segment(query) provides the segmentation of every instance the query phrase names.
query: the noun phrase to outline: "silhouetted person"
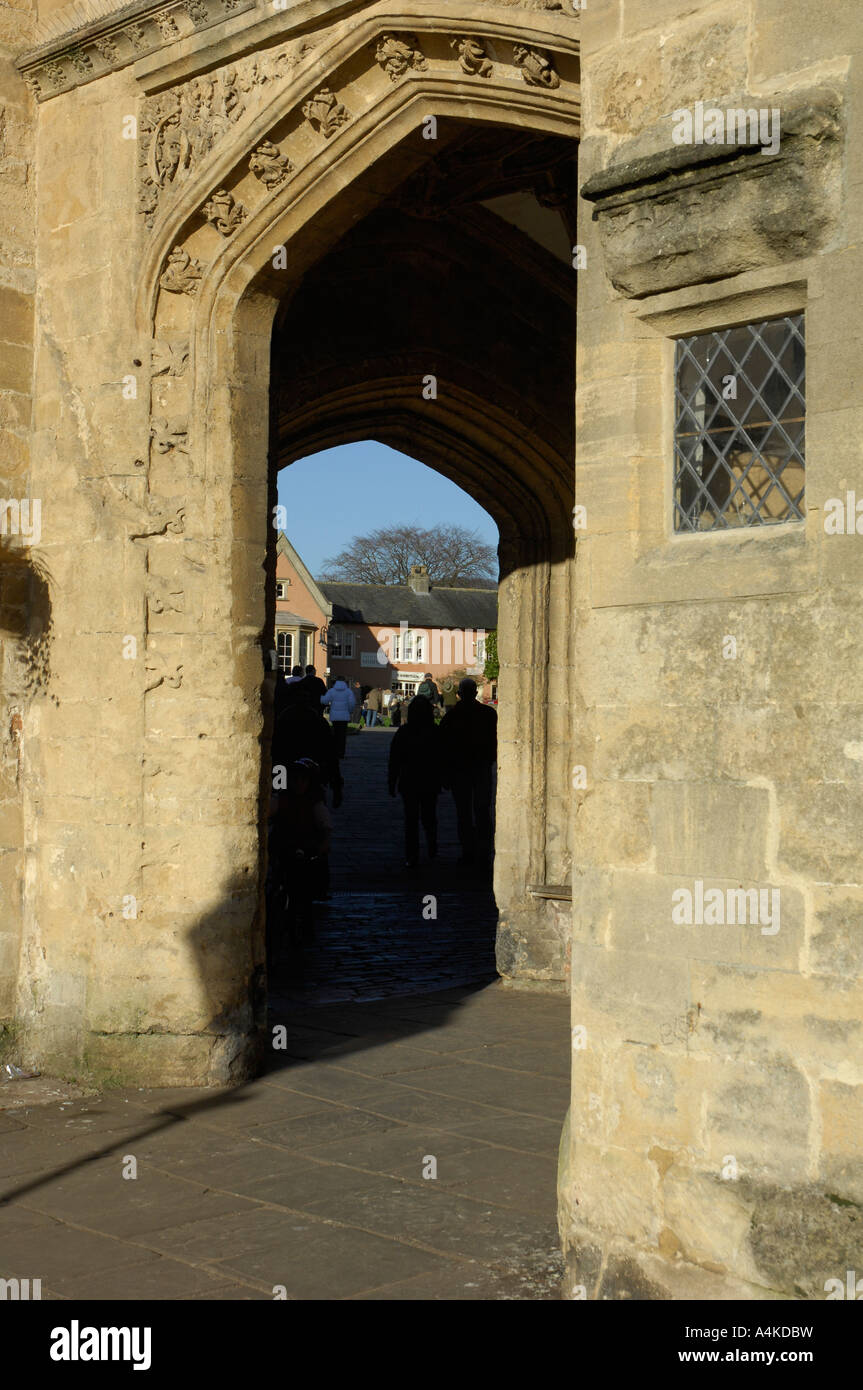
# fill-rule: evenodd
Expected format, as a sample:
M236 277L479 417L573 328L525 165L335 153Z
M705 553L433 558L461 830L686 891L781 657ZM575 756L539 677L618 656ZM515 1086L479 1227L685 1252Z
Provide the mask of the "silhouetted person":
M477 683L468 677L459 683L457 705L446 713L440 725L444 784L452 789L456 809L461 855L460 863L486 862L490 859L492 846L491 810L493 777L492 770L497 758L497 714L495 709L477 702Z
M410 703L405 724L399 728L391 743L388 770L390 795L395 796L398 790L402 795L404 813L406 865L415 868L419 859L419 819L423 825L430 859L437 855L437 800L440 790L440 731L435 723L433 706L426 697L418 695Z
M306 666L303 680L299 683L304 691L308 692L313 707L323 714L321 699L327 692L326 683L317 675L315 666L311 664Z
M337 753L335 732L311 704L301 682L287 689L287 699L275 716L271 755L274 777L274 789L278 790L278 783L284 780L284 772L277 778L276 768L286 769L302 758L312 759L319 769L322 782L330 786L333 792L333 806L340 805L342 782Z
M344 680L338 679L325 695L321 697L321 705L329 711L331 723L335 735L337 757L344 758L346 750L346 735L347 725L353 713L356 704L355 695Z

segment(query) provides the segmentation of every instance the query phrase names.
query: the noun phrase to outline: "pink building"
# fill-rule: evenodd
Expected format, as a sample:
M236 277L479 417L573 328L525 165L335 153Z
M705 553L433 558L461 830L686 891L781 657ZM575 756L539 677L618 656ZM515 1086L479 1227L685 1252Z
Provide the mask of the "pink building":
M315 664L319 672L365 687L398 688L404 695L413 693L427 671L438 681L456 671L465 671L477 680L482 698L496 698L496 689L483 681L486 634L497 627L497 587L461 588L432 585L424 566L414 566L407 585L371 585L315 581L286 537L279 535L277 558L276 633L280 668L290 671L291 664Z

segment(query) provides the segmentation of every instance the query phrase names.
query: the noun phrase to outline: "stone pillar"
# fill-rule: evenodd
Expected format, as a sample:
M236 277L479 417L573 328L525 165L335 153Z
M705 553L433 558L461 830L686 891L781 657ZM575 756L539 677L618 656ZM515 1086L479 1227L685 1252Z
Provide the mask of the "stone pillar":
M859 373L863 350L850 287L860 281L861 181L842 171L839 148L859 152L861 22L808 28L806 81L824 88L810 100L787 74L799 67L804 6L763 0L724 11L680 3L611 5L583 19L587 128L581 175L586 195L580 234L589 267L580 281L577 499L588 511L576 569L577 733L588 783L577 797L574 888L572 1109L561 1152L560 1217L573 1298L819 1298L858 1261L863 1175L863 1080L856 1043L863 1004L863 959L859 947L861 807L855 673L861 638L859 610L860 537L825 534L826 499L844 495L859 474ZM806 315L807 371L805 522L675 536L671 519L674 337L801 311ZM779 106L790 147L769 171L759 151L735 155L724 171L675 173L668 113L702 97L745 92L747 80L771 96L730 99L729 106ZM672 918L673 894L698 880L708 889L757 888L780 894L781 924L684 925ZM831 59L852 53L851 76L836 86Z

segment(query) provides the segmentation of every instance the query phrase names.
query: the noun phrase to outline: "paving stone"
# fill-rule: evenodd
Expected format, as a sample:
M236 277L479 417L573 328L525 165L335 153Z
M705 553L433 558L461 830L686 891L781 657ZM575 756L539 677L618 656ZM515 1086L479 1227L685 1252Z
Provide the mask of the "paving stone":
M535 1117L501 1113L458 1124L453 1128L453 1135L486 1142L522 1152L557 1155L562 1129L562 1123Z
M93 1231L119 1237L130 1237L189 1220L254 1209L253 1203L238 1195L218 1193L196 1183L164 1175L142 1166L136 1179L123 1179L121 1172L122 1165L119 1157L109 1163L102 1161L52 1183L28 1198L31 1209Z
M261 1127L260 1134L270 1142L297 1153L316 1152L319 1147L340 1142L353 1133L371 1131L382 1133L397 1127L397 1120L366 1111L352 1110L332 1105L324 1112L299 1117L295 1120Z
M396 1282L418 1274L447 1268L446 1262L436 1255L362 1231L318 1222L309 1216L300 1216L292 1226L292 1242L232 1257L221 1262L216 1268L256 1280L269 1287L283 1284L289 1297L305 1299L340 1299L379 1286L386 1281Z
M220 1297L227 1284L223 1275L162 1257L148 1257L140 1263L70 1282L63 1287L74 1291L74 1297L84 1299L136 1301L140 1299L167 1300L184 1300L197 1295Z
M558 1083L528 1074L479 1067L474 1064L461 1061L448 1066L435 1068L432 1072L404 1073L399 1079L403 1085L414 1085L417 1091L459 1098L512 1111L547 1118L558 1117L562 1123L569 1100L569 1088L562 1082Z

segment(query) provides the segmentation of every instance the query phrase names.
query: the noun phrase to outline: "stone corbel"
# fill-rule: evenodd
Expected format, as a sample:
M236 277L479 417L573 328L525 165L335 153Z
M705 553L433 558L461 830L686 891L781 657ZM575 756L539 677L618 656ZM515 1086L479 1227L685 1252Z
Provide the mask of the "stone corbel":
M777 152L768 154L760 142L670 144L656 153L634 155L632 145L619 148L612 163L586 181L580 196L593 204L609 280L622 294L635 298L737 274L763 266L808 256L824 245L834 231L839 217L841 101L836 91L821 89L784 101L779 97L740 98L714 104L721 110L778 109L780 132Z

